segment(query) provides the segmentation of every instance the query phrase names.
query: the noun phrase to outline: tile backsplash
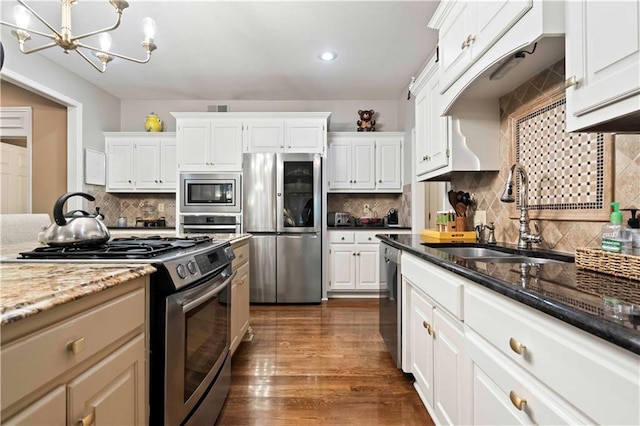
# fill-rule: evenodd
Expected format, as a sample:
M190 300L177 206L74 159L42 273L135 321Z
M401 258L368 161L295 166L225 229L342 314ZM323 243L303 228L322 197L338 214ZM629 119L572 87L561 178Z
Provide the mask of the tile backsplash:
M357 218L365 216L363 209L364 204L369 204L371 213L377 212L378 217L384 217L392 207L402 213L402 208L403 194L398 194L354 193L329 193L327 196L327 212L346 212ZM401 225L405 226L406 222L402 222L404 221L402 214L398 216Z
M105 192L105 186L85 185L85 191L95 196L95 202L89 203L89 207L92 211L95 205L100 207L101 211L105 216L104 222L107 226L116 227L119 216L127 218L127 223L130 228L136 225L136 218L144 216L141 207L144 201L157 207L160 204L164 204L164 212L157 212L155 218L165 217L166 222L166 226L171 227L175 226L176 220L175 194L168 193L164 194L160 193L109 193Z
M457 176L451 180L451 186L454 191L462 190L475 193L478 210L487 210L487 221L496 223L496 239L516 244L518 238L518 220L511 217L511 204L502 203L499 198L503 190L508 171L513 161L511 154L513 143L508 121L510 114L522 106L559 88L564 82L564 61L563 59L500 99L501 118L500 129L500 148L501 164L499 172L476 172ZM640 134L617 134L614 139L614 149L613 178L614 182L613 199L620 202L622 208L633 207L640 207L640 192L637 180L640 175ZM600 243L600 232L604 221L550 220L539 220L543 241L542 247L574 254L576 247L598 247ZM625 224L629 216L625 211ZM530 180L530 187L536 183Z

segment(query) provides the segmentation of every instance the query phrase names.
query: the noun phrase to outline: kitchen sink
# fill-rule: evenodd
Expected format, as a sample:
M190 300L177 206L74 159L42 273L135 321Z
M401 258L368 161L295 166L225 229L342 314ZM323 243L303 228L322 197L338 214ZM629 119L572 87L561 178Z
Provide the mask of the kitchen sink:
M565 261L541 257L536 257L523 255L516 252L507 252L481 247L439 247L435 245L428 245L431 247L436 248L440 251L468 260L487 263L519 263L534 264L557 263L566 263Z
M463 258L468 259L474 259L480 257L489 257L493 258L512 257L513 254L485 248L475 247L453 247L439 248L438 246L438 250Z

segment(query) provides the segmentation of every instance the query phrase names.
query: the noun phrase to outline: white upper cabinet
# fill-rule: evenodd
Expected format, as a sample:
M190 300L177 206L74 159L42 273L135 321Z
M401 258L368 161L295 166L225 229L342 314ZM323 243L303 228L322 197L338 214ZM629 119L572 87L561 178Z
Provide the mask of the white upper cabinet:
M461 74L472 65L473 61L484 53L518 21L532 6L532 0L495 0L486 2L470 1L460 1L452 2L450 11L439 29L441 61L441 91L446 91Z
M256 120L245 120L246 138L243 151L248 153L263 152L302 153L318 153L323 154L326 143L326 119L256 119Z
M176 188L177 174L176 151L176 140L175 133L164 133L110 132L105 134L105 140L107 152L107 192L174 192Z
M450 117L440 117L439 96L439 80L438 67L434 57L430 61L425 69L416 81L415 87L415 110L416 144L415 158L416 164L416 175L420 176L447 166L449 162L448 141L450 122Z
M346 132L335 132L330 135L330 141L327 159L329 192L402 192L402 165L403 161L402 150L403 133L395 132L366 133Z
M453 0L440 3L428 26L439 31L439 93L443 95L439 103L440 115L447 114L456 115L451 112L456 100L478 80L482 80L481 90L485 98L491 93L495 94L496 98L504 94L504 88L498 83L488 83L488 70L507 58L522 50L530 50L536 41L539 45L538 55L527 55L526 60L527 65L520 65L519 77L522 83L563 57L561 37L564 33L564 1L528 0L504 0L474 1ZM548 41L554 38L558 41Z
M254 153L261 152L274 152L283 151L285 146L284 137L284 120L279 120L258 119L254 120L245 120L246 130L245 152L250 152Z
M240 171L242 167L242 122L238 120L230 120L222 119L218 120L197 118L191 119L177 118L178 166L180 171Z
M640 117L640 1L576 1L566 2L566 75L568 79L575 80L576 84L569 87L566 92L567 105L566 126L568 131L588 130L601 131L639 131L638 124Z

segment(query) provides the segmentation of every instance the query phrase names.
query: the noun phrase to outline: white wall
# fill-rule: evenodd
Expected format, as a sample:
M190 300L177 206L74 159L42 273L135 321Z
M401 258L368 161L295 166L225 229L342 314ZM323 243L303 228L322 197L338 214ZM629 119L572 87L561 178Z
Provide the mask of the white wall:
M76 101L82 105L81 138L83 147L104 151L104 144L103 131L116 131L120 129L120 100L67 70L57 65L38 54L25 55L18 50L17 45L13 38L7 38L3 44L5 51L5 61L3 71L7 70L61 94ZM14 83L18 85L30 89L19 82ZM46 97L50 97L45 94L39 93Z
M271 101L249 100L123 100L121 104L121 131L144 131L144 123L146 115L152 112L157 113L164 122L164 131L175 131L175 120L169 112L206 112L209 105L228 105L231 112L330 112L329 131L356 131L359 117L357 111L361 109L371 109L375 110L376 131L399 131L398 118L398 102L394 100L339 100L317 101Z

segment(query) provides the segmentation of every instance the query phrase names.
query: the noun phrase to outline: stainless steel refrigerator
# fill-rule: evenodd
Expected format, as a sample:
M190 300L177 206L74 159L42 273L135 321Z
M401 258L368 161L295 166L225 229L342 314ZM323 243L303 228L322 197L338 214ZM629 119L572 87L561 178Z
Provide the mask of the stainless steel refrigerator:
M250 241L250 302L255 303L320 303L322 290L321 187L321 158L319 154L292 154L255 153L243 155L243 230L253 235Z

